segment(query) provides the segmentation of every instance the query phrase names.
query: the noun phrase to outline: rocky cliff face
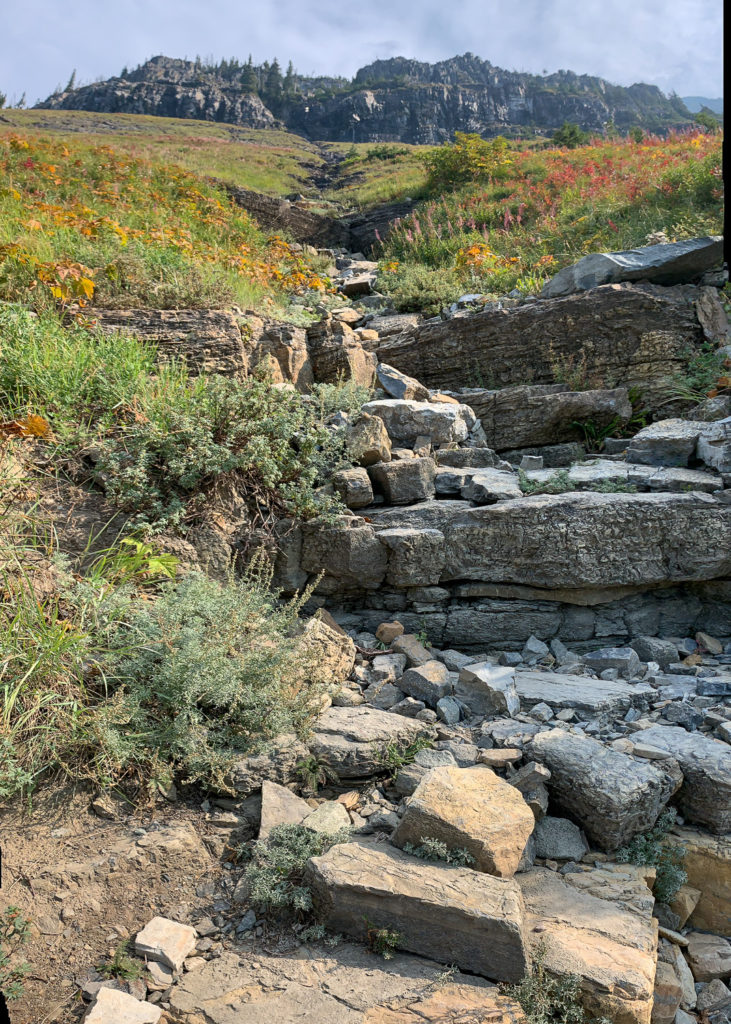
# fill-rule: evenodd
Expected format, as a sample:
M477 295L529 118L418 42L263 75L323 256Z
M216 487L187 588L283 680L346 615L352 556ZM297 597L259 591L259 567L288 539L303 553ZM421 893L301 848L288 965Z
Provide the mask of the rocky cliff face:
M455 131L476 132L485 136L550 132L568 120L579 124L584 130L601 131L613 122L620 131L635 125L654 132L691 123L693 117L678 98L668 98L654 86L639 84L623 89L599 78L562 71L545 77L503 70L468 53L433 65L399 58L376 62L359 70L350 84L338 79L308 79L296 75L285 92L266 106L258 94L244 91L239 74L233 75L229 66L205 67L193 62L157 57L124 76L51 96L40 107L149 114L223 121L255 128L277 127L281 121L290 129L318 140L434 144L452 139Z

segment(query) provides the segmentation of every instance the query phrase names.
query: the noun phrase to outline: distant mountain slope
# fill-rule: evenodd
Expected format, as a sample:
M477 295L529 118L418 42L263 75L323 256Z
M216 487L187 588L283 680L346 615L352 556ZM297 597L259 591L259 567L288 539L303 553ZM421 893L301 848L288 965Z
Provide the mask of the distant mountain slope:
M158 56L138 68L114 78L50 96L38 107L150 114L225 122L256 128L284 126L311 139L347 142L402 142L431 145L451 139L456 130L476 132L484 136L547 134L568 120L589 131L602 132L612 123L622 132L635 125L656 133L692 123L692 115L677 95L668 98L655 86L638 83L627 88L616 86L600 78L564 71L542 76L504 70L467 53L432 65L400 57L375 62L359 70L351 82L341 78L308 78L296 74L291 67L283 77L278 64L256 66L232 60L213 65Z
M711 98L700 96L687 96L682 99L687 108L693 113L699 112L703 106L718 114L723 114L723 108L724 104L723 97Z

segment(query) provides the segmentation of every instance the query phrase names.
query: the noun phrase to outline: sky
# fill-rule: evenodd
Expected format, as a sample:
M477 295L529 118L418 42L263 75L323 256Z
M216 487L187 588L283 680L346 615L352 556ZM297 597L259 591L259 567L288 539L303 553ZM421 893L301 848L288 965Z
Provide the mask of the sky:
M25 91L28 106L66 84L75 68L77 84L107 78L158 54L176 57L246 58L251 52L256 63L277 56L284 66L290 58L298 72L352 76L358 68L378 58L401 56L432 62L469 51L505 69L537 73L562 69L602 76L614 84L627 85L640 81L657 85L665 92L713 97L722 95L722 0L520 0L369 0L365 3L324 0L21 0L7 0L0 35L0 90L16 101Z

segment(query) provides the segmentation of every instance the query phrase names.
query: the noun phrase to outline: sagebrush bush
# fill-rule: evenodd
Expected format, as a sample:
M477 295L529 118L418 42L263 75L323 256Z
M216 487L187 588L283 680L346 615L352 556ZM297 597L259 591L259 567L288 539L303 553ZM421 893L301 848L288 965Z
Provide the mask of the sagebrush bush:
M553 976L546 968L547 946L543 940L533 954L533 962L529 971L521 982L515 985L501 987L504 993L519 1003L525 1014L528 1024L612 1024L605 1018L597 1019L588 1017L581 1003L581 987L580 978L576 975Z
M340 508L337 499L315 493L344 455L342 433L325 427L319 415L319 403L256 378L241 380L218 376L189 376L183 363L156 364L154 348L128 336L65 326L51 313L36 318L21 309L0 307L0 331L3 336L3 358L0 364L0 417L9 419L31 413L46 417L61 454L75 454L81 446L95 451L88 475L129 518L129 526L152 532L189 525L217 485L228 479L248 510L252 530L276 516L295 515L305 518ZM324 403L333 400L324 390ZM354 391L349 400L361 397Z
M455 847L450 849L444 842L435 839L422 836L419 846L409 843L404 844L404 851L421 859L429 861L443 861L449 864L461 866L471 866L474 862L474 857L464 848Z
M332 835L316 832L301 825L285 825L273 827L267 839L258 841L254 844L250 861L244 873L250 902L270 910L290 910L302 914L312 910L312 892L303 880L305 869L309 858L322 854L332 846L348 840L350 832L346 829Z
M676 822L676 812L671 808L666 808L651 829L635 837L628 846L621 848L617 853L617 860L641 866L654 866L656 870L656 879L653 889L656 900L662 903L669 903L687 880L687 873L684 868L684 848L667 841L667 834Z

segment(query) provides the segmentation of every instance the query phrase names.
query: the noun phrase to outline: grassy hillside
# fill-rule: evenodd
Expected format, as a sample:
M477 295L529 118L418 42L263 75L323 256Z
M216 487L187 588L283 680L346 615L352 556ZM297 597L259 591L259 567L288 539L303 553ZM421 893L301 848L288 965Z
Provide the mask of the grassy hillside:
M154 306L160 308L268 304L284 305L292 292L310 288L321 291L326 285L281 237L267 238L243 210L231 203L224 191L179 166L153 161L90 141L84 136L52 137L4 133L0 138L0 299L67 306L72 301L110 306Z
M392 233L381 254L387 271L381 284L401 309L435 312L465 291L504 295L514 288L524 293L537 292L547 278L588 253L634 247L665 236L671 240L723 232L723 183L721 173L722 136L697 131L634 140L597 140L574 149L507 149L499 154L469 154L467 145L453 167L454 184L435 174L437 186L430 197ZM465 167L472 167L471 181L465 182Z

